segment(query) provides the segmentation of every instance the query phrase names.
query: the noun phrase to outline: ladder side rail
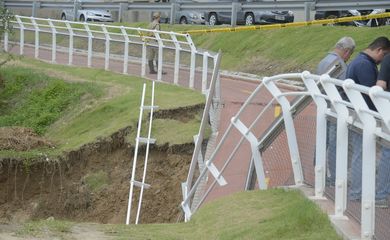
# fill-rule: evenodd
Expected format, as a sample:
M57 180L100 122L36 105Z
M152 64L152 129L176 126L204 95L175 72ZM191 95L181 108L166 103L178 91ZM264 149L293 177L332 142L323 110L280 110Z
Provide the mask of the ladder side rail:
M148 130L148 134L146 147L146 151L144 165L140 194L138 205L137 213L136 217L135 224L138 224L140 215L142 201L143 195L144 187L146 176L147 167L148 163L149 152L150 148L150 143L152 127L154 105L155 87L155 81L153 81L152 83L152 87L151 106L149 120Z
M133 164L131 177L129 195L128 202L128 206L126 220L126 224L129 225L130 221L131 213L131 209L133 193L134 184L136 167L138 153L139 141L142 123L143 110L144 102L145 97L146 83L144 83L143 86L141 101L141 105L139 114L138 127L137 132L136 143L134 153Z

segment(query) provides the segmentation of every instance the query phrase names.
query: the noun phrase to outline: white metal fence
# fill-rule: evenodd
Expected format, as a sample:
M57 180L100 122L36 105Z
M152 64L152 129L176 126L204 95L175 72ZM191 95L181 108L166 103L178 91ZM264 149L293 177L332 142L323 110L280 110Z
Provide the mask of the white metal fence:
M217 188L216 181L221 186L233 183L223 177L226 166L236 161L242 161L242 156L235 156L236 152L246 143L250 146L251 158L254 165L256 184L260 189L286 184L301 185L305 183L314 186L315 193L314 198L334 197L335 211L332 217L336 219L344 219L347 215L356 218L361 224L361 239L388 239L390 223L390 212L388 208L380 208L375 197L379 197L380 185L384 183L387 205L390 182L387 166L390 162L387 155L390 138L389 132L390 122L390 94L377 87L369 88L356 84L351 80L343 81L331 78L327 75L320 76L304 72L302 73L285 74L264 78L262 82L253 92L236 115L232 118L231 123L221 139L211 157L205 161L213 177L203 194L202 200L206 199L208 194ZM275 106L274 101L281 107L284 130L279 131L275 137L268 129L277 126L278 119L268 122L270 110ZM193 213L203 202L197 203L196 207L191 207L191 194L195 191L191 191L182 204L188 220ZM241 134L236 140L236 147L229 146L230 155L223 150L225 141L237 130ZM296 101L303 96L312 99L312 103L307 105L306 109L297 114ZM328 130L329 135L327 140L327 123L329 118L336 118L337 134L332 133ZM265 94L268 94L267 104L259 108L254 112L251 108L251 115L244 113L254 104L264 100ZM302 87L287 88L279 83L288 80L303 82ZM370 110L363 98L364 94L369 95L377 108L378 112ZM224 158L221 170L213 169L211 164L223 153ZM342 88L350 100L344 100L338 89ZM356 187L360 193L356 199L351 196ZM202 171L194 185L196 187L204 176ZM330 151L335 151L335 163L331 162ZM327 182L332 174L336 183ZM331 170L331 164L335 164L335 169ZM282 164L286 170L279 168ZM331 150L331 145L337 148ZM285 152L289 160L284 157ZM273 138L271 143L266 142Z

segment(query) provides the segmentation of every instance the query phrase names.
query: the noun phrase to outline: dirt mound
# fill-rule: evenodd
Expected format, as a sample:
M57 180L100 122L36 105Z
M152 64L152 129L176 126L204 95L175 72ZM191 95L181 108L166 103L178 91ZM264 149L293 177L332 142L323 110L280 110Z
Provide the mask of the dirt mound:
M37 148L45 147L50 147L54 146L50 142L39 136L30 128L16 127L0 127L0 150L8 150L25 151Z

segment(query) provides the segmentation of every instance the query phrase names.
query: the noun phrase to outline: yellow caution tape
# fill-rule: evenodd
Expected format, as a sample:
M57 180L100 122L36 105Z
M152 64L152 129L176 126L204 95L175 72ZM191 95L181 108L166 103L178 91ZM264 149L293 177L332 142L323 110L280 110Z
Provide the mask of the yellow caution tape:
M278 104L277 104L274 109L274 118L276 118L280 116L281 112L281 106Z
M221 32L236 32L243 31L264 30L277 29L281 28L294 27L299 27L324 24L332 24L348 22L356 21L373 19L384 18L390 17L390 12L385 12L387 13L375 14L362 16L342 17L344 18L329 19L315 20L303 22L296 22L279 24L263 25L258 25L246 26L236 27L216 28L204 29L184 31L180 33L185 33L192 34L210 33Z

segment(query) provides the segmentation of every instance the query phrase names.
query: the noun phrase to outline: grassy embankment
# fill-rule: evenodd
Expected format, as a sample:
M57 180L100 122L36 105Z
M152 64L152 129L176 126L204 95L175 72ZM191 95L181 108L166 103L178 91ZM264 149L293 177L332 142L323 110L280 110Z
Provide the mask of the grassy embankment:
M160 240L183 239L193 240L200 239L281 239L289 240L308 239L335 240L340 239L332 228L326 215L322 213L314 203L306 199L297 191L286 191L279 189L275 190L243 192L207 204L198 211L188 223L169 224L123 225L95 225L77 226L86 232L90 231L92 237L98 233L102 234L113 239L156 239ZM46 221L42 221L25 224L18 233L19 236L59 236L63 239L72 239L71 237L78 239L73 227L73 223L58 221Z
M5 82L5 87L0 93L1 112L0 119L0 126L22 126L32 128L38 133L56 144L56 149L40 149L26 152L0 151L0 157L14 156L27 157L34 157L43 153L47 155L56 155L63 151L75 149L84 144L95 141L98 137L105 137L126 126L130 126L135 129L138 120L142 86L144 81L140 78L123 75L96 69L91 69L47 64L39 61L27 59L16 60L0 70ZM200 121L200 116L196 116L190 121L185 123L175 119L156 119L153 124L153 137L157 138L159 144L178 144L192 142L192 136L197 133ZM167 84L156 84L156 104L162 109L169 109L203 103L205 98L198 92ZM148 80L148 97L151 92L151 84Z

